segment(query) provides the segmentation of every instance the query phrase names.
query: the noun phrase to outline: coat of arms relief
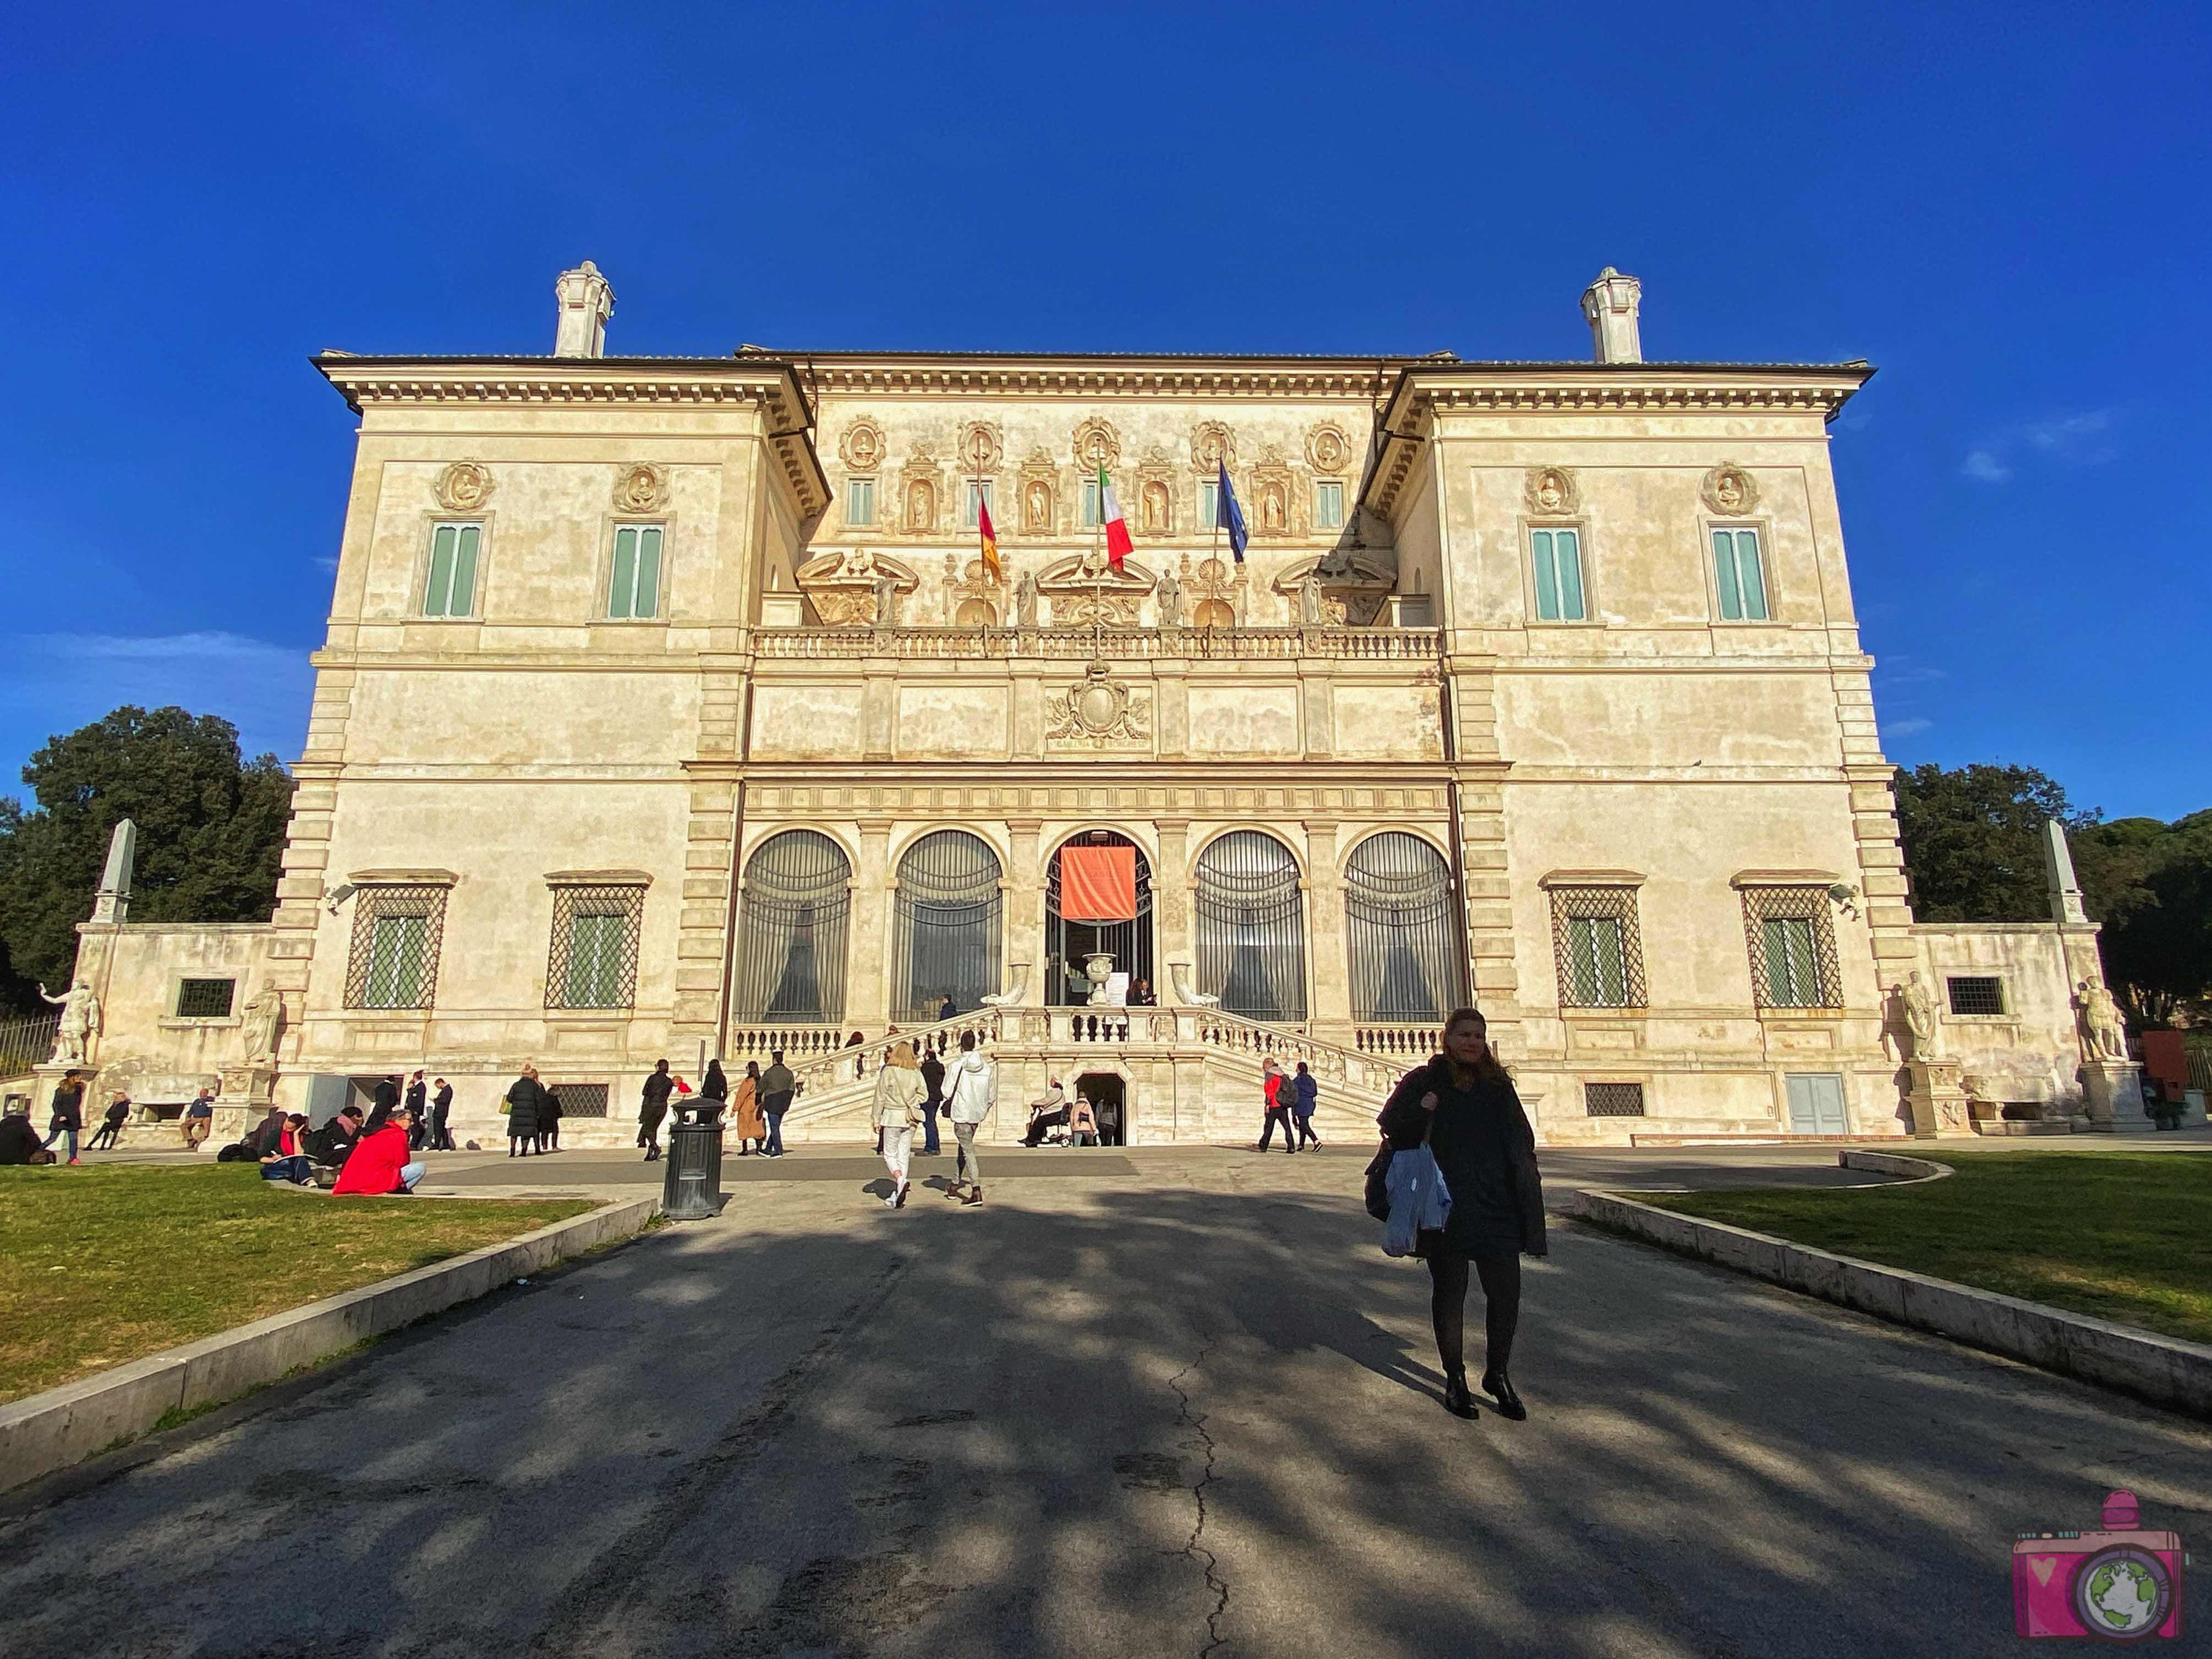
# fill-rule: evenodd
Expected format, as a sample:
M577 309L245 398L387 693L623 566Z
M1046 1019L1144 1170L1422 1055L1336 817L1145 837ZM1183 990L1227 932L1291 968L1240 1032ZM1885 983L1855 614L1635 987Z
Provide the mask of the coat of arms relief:
M1046 706L1048 744L1062 748L1102 749L1146 745L1150 740L1149 698L1114 677L1106 662L1094 661L1088 665L1085 679L1055 696Z

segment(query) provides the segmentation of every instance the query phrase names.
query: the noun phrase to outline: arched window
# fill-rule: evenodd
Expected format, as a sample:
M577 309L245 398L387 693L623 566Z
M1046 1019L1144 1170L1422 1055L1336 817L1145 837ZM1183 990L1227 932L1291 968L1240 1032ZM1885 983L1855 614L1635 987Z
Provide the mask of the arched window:
M902 1023L933 1022L943 1001L950 996L958 1012L974 1012L984 994L997 994L1001 988L1001 866L989 845L969 832L949 829L926 835L907 849L898 866L893 951L892 1020Z
M1211 842L1197 860L1194 902L1199 989L1218 995L1224 1011L1258 1021L1301 1023L1307 1018L1303 906L1297 862L1284 844L1262 832L1239 830Z
M1398 1023L1434 1023L1456 1001L1459 985L1457 932L1449 869L1443 859L1427 842L1413 835L1394 831L1370 836L1354 849L1346 872L1346 942L1353 1016L1356 1020Z
M746 862L740 917L739 957L732 1012L739 1020L790 1024L839 1024L843 1021L851 867L841 847L820 832L802 830L778 833L763 842Z

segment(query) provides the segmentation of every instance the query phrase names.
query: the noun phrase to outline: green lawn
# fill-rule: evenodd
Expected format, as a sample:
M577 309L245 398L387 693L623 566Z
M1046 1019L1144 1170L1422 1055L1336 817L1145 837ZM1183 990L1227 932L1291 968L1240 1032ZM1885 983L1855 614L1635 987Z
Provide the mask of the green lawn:
M123 1165L0 1169L0 1401L13 1399L254 1320L514 1237L593 1207L588 1201L331 1199L277 1191L261 1180L257 1165L212 1164L181 1168Z
M1779 1189L1634 1195L1643 1202L1787 1238L1794 1242L2201 1342L2212 1343L2212 1155L2182 1152L2008 1151L1944 1147L1914 1152L1954 1166L1954 1176L1923 1184L1857 1190Z

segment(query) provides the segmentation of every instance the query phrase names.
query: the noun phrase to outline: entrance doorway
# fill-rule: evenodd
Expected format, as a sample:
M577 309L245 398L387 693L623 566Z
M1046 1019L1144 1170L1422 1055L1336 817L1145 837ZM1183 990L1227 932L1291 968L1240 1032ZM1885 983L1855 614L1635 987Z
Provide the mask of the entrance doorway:
M1843 1135L1848 1131L1842 1076L1836 1074L1786 1074L1790 1132L1808 1134Z
M1048 875L1046 902L1045 997L1048 1006L1076 1006L1088 1004L1092 988L1085 970L1090 957L1102 952L1111 959L1111 972L1124 975L1132 990L1141 981L1157 988L1153 960L1153 902L1152 873L1143 850L1121 834L1103 830L1084 832L1055 850ZM1134 916L1121 920L1062 919L1063 857L1070 848L1127 848L1134 854Z
M1090 1098L1099 1126L1099 1136L1102 1146L1116 1146L1126 1145L1127 1119L1126 1082L1117 1073L1083 1073L1075 1080L1074 1094Z

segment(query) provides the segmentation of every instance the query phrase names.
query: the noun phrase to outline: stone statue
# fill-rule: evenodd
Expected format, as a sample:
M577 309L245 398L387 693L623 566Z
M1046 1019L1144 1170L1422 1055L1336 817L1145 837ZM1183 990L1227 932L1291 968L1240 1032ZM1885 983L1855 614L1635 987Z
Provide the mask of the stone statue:
M1025 495L1024 528L1031 532L1042 532L1049 530L1051 516L1049 491L1042 481L1033 481L1029 484Z
M1279 488L1270 485L1264 490L1261 501L1261 527L1271 532L1282 532L1285 527L1285 512L1283 496Z
M1188 982L1186 964L1177 963L1170 964L1170 973L1172 988L1181 1001L1190 1006L1203 1007L1218 1006L1220 1000L1218 995L1194 992Z
M1940 1024L1937 1006L1918 969L1914 969L1895 990L1903 1021L1913 1041L1913 1059L1927 1061L1941 1059Z
M1018 626L1024 629L1034 629L1037 624L1038 591L1033 574L1024 572L1017 586L1015 598Z
M1163 533L1167 529L1168 495L1165 485L1153 480L1145 484L1143 493L1143 527L1148 533Z
M2094 974L2080 983L2078 998L2086 1060L2092 1063L2128 1061L2124 1024L2113 997Z
M1301 586L1299 595L1299 613L1301 623L1308 627L1316 627L1322 624L1322 619L1319 589L1314 581L1310 579Z
M99 999L82 976L64 995L57 999L47 993L42 982L37 988L42 999L62 1010L52 1063L81 1063L87 1060L88 1041L101 1030L101 1010Z
M244 1006L241 1035L242 1059L247 1066L273 1065L284 1014L282 994L273 987L264 986Z
M1182 616L1181 588L1173 572L1164 568L1155 582L1155 592L1160 626L1165 628L1180 627Z
M879 574L873 583L875 627L888 628L895 625L896 589L895 581L890 576Z

